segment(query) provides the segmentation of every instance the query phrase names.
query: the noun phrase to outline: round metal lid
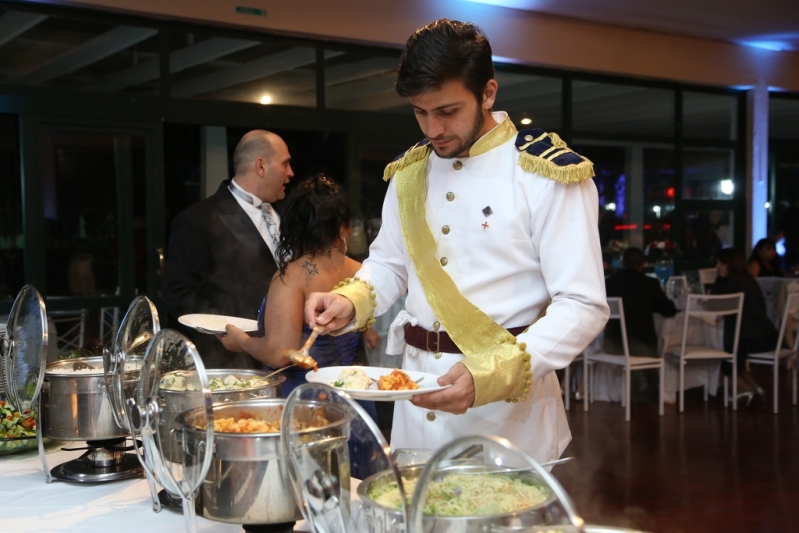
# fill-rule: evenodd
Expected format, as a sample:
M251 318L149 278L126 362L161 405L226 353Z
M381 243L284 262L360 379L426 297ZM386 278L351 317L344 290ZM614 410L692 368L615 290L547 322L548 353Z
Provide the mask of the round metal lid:
M214 437L212 401L208 381L202 361L193 343L181 334L173 330L165 329L156 333L145 354L135 397L126 401L127 416L133 431L140 432L147 459L145 466L168 492L182 498L184 514L188 523L193 523L195 492L205 478L211 463ZM194 433L189 439L175 419L186 412L191 412L191 423L204 431ZM181 392L179 404L170 403L170 398L175 398L174 392Z
M572 502L556 479L544 468L506 439L490 436L475 436L457 439L438 450L423 467L409 467L408 478L415 469L416 482L409 510L409 532L448 530L460 523L468 523L471 531L536 531L545 526L560 525L580 531L584 522L575 511Z
M157 309L151 301L145 296L137 296L130 305L115 336L113 352L104 352L104 368L109 387L109 400L112 406L112 412L117 424L127 431L131 432L125 409L126 400L135 394L135 387L130 381L139 374L135 370L140 364L154 336L160 329L160 323ZM126 387L126 373L128 382Z
M374 419L374 404L370 402L356 402L345 393L324 384L308 383L296 388L287 399L281 422L281 443L290 480L304 517L315 532L352 532L369 531L369 525L378 521L400 525L406 523L407 512L404 497L397 498L398 508L387 516L373 505L351 505L350 493L354 479L363 479L362 486L369 480L370 486L374 483L375 493L394 486L403 497L404 491L397 466L390 453L390 449Z
M25 417L30 416L30 407L38 397L42 386L47 359L48 327L44 302L41 296L33 286L27 285L21 289L14 302L8 318L6 336L2 339L3 347L3 384L9 401Z

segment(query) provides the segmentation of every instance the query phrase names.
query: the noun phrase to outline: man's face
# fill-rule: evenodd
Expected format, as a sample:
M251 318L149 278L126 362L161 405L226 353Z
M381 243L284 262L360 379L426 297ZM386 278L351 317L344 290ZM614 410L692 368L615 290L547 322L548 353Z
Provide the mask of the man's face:
M496 92L496 83L491 79L482 103L478 103L474 94L470 91L458 79L444 82L440 88L428 91L409 99L420 127L438 156L444 158L466 157L472 144L490 129L486 123L486 116L493 105Z
M287 147L284 141L279 138L273 138L272 143L274 153L270 161L262 158L258 158L259 172L263 172L263 179L260 180L260 184L258 196L262 201L270 203L283 199L285 196L285 187L294 175L290 164L291 158Z

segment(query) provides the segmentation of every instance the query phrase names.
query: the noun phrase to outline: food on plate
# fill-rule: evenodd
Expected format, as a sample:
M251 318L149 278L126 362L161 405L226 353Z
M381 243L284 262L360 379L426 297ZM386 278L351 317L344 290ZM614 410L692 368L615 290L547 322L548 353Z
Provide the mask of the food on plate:
M367 376L365 372L361 369L356 367L349 367L342 370L333 385L335 387L357 390L364 390L370 387L374 380Z
M389 374L380 376L378 383L378 390L391 390L395 391L404 390L415 390L419 388L419 385L415 382L404 372L396 368Z
M245 378L235 376L231 374L223 378L212 378L209 382L209 387L211 391L224 391L248 389L268 386L271 381L259 377ZM172 372L162 377L160 387L167 390L180 391L195 391L199 390L199 386L195 383L191 382L187 379L187 375L181 372Z
M423 514L435 516L482 516L508 513L530 508L546 500L547 496L541 489L527 483L522 479L500 474L452 474L432 483L428 490ZM393 509L402 509L402 504L396 482L390 482L379 488L375 487L370 490L369 495L379 505ZM402 479L408 504L416 486L417 478L407 478L403 475Z
M15 410L8 402L0 400L0 438L5 439L28 437L32 437L36 436L36 423L34 417L23 417L21 413Z
M281 419L279 418L273 421L268 421L259 419L251 413L241 412L238 418L223 418L214 420L214 431L221 433L245 433L249 434L260 433L272 433L279 432L281 428ZM294 429L299 430L323 427L331 423L325 418L323 409L319 409L313 412L314 416L309 420L294 420Z

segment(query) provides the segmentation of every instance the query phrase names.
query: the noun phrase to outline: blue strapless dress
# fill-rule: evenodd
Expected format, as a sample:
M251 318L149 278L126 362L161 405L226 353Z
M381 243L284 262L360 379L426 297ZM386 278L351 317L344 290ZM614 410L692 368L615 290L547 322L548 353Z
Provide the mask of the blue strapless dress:
M317 362L319 367L342 366L350 366L355 362L362 337L361 332L356 331L338 336L325 335L318 337L310 350L310 354ZM356 435L352 435L349 443L351 463L351 475L357 479L364 479L373 473L369 467L373 453L373 439L359 439ZM295 388L307 382L305 376L308 370L297 367L292 367L287 369L282 373L286 378L281 391L281 398L287 398ZM263 299L257 318L259 336L265 336L265 326L264 321L266 298ZM377 416L374 402L357 400L358 404L377 422ZM301 344L306 341L312 330L304 324L302 333ZM265 370L272 371L272 367L264 366Z

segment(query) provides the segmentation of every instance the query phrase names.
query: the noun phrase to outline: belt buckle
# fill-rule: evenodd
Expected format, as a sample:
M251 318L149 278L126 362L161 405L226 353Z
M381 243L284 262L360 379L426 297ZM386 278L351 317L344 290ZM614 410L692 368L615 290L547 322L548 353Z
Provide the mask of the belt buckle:
M425 329L426 335L426 347L427 351L435 354L436 359L440 358L441 354L440 349L440 324L437 320L433 325L434 331L432 332ZM435 349L431 351L429 344L429 337L431 333L435 333Z

